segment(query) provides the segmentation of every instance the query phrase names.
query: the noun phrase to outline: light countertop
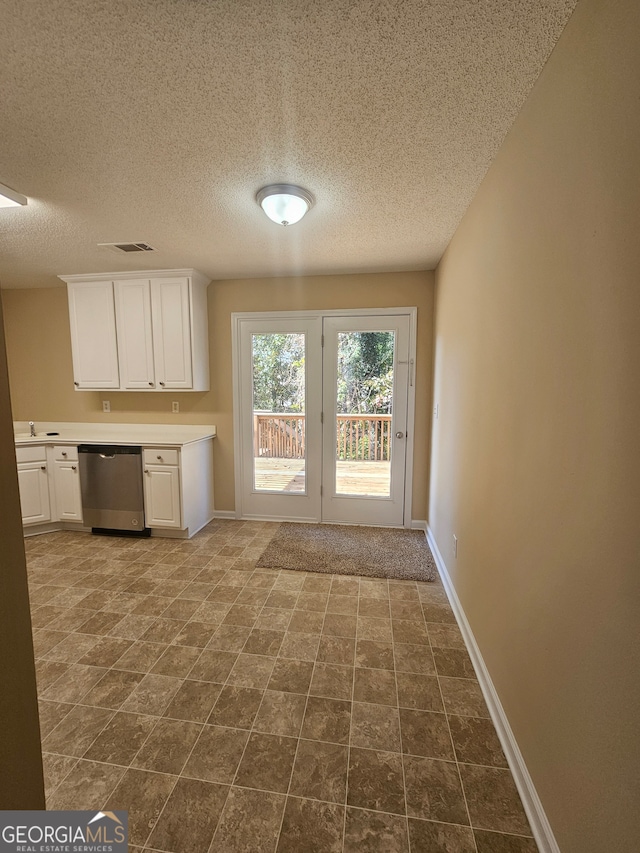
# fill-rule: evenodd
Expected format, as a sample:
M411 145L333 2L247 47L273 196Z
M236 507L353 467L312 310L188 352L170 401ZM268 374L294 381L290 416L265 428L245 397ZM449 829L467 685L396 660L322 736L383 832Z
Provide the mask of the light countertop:
M15 446L23 446L45 444L115 444L141 446L181 446L191 443L216 437L216 429L215 425L155 424L123 424L35 422L36 437L30 437L28 422L14 422ZM58 433L53 436L47 433Z

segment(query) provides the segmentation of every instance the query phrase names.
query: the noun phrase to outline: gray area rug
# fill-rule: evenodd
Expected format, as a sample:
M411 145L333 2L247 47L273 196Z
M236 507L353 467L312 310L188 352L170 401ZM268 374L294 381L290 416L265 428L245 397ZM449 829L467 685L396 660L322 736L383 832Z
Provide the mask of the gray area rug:
M439 576L423 531L373 527L294 523L281 523L277 532L255 565L259 568L277 568L346 575L389 578L404 580L433 581Z

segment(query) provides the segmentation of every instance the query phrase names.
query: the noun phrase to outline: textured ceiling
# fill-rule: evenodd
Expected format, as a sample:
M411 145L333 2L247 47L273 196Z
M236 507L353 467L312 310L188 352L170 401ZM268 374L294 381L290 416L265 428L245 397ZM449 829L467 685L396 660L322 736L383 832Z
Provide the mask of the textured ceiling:
M133 269L195 267L215 278L434 268L568 19L576 0L81 0L0 0L0 181L30 198L28 208L0 209L0 283L4 288L59 285L55 275ZM286 181L300 184L316 195L316 205L301 223L286 229L267 220L253 198L263 184ZM146 240L159 253L117 256L96 243Z

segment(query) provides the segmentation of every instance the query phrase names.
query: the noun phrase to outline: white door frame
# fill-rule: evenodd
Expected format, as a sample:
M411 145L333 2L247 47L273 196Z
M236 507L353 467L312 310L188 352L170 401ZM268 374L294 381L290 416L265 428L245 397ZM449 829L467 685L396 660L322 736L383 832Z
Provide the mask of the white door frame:
M382 315L408 315L410 319L409 364L409 376L407 410L407 423L403 527L411 529L412 515L413 463L414 455L416 350L417 346L417 307L391 307L391 308L315 310L311 311L237 312L231 313L232 337L233 429L234 451L235 509L233 516L238 519L244 518L243 499L244 462L242 449L241 396L240 359L240 328L242 320L269 321L305 319L314 319L333 316L354 317ZM273 520L265 516L263 520Z

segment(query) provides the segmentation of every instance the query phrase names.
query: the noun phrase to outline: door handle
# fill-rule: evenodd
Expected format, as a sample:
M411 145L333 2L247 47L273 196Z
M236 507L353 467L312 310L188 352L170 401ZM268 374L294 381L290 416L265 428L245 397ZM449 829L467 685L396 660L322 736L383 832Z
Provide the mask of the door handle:
M395 437L399 439L400 439L404 438L405 434L405 433L401 431L397 431L395 434Z

